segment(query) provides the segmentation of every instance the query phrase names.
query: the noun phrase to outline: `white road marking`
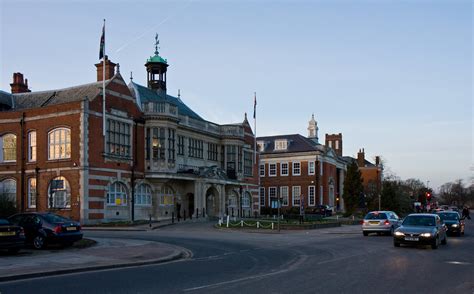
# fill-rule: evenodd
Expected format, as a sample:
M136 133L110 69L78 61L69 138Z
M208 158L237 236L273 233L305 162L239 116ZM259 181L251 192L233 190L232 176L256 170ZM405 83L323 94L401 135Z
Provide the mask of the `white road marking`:
M450 261L445 262L449 264L462 265L469 265L472 263L467 262L451 261Z

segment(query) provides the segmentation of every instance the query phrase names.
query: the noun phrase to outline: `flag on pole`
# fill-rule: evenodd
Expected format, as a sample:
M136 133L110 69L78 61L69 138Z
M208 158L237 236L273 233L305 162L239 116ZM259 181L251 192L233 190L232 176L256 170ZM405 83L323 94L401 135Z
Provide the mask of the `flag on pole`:
M100 45L99 60L103 58L105 54L104 52L105 50L105 19L104 21L103 29L102 31L102 35L100 41Z
M255 120L256 116L256 107L257 105L256 94L255 92L254 99L254 110L253 117Z

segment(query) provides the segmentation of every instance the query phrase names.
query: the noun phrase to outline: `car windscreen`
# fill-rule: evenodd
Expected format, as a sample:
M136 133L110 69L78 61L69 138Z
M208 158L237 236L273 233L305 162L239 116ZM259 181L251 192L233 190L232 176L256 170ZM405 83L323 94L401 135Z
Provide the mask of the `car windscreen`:
M405 226L435 226L436 224L436 222L435 217L431 216L407 216L403 222L402 225Z
M0 225L9 225L10 224L8 220L4 219L0 219Z
M53 214L45 214L43 215L42 215L45 220L50 223L62 223L72 221L61 216Z
M365 217L364 219L368 220L373 219L387 219L387 215L384 213L375 213L371 212L373 213L368 213Z
M438 213L438 214L443 221L446 220L454 220L454 221L459 219L459 215L456 213Z

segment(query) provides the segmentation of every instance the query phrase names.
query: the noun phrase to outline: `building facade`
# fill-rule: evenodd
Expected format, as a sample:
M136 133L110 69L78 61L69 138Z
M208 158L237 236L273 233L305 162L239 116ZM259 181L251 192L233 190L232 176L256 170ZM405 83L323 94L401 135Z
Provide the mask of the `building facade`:
M19 73L15 73L10 94L0 90L0 196L14 200L19 211L51 211L87 223L107 222L116 220L157 219L169 218L173 216L202 217L232 215L252 215L258 211L258 181L253 150L254 136L246 116L241 123L220 125L204 120L183 103L182 98L168 95L166 89L166 75L168 64L157 52L146 62L147 86L142 86L131 81L128 85L121 76L118 66L105 57L105 76L102 62L97 64L97 81L89 84L48 91L32 92L28 89L28 81Z
M334 149L319 143L317 124L313 116L309 123L308 130L308 138L298 134L263 137L257 137L257 143L260 154L259 166L260 186L259 190L260 205L265 212L268 208L277 207L277 199L280 198L283 211L302 207L307 211L311 211L318 205L329 205L340 211L344 211L344 205L342 193L346 168L346 164L342 157L336 153ZM342 144L342 136L339 144Z
M356 163L361 174L364 190L364 194L369 195L379 195L381 191L382 186L383 172L383 165L380 159L380 156L375 156L375 164L365 159L365 152L364 148L360 148L357 154L357 158L346 156L344 158L348 164L354 162Z

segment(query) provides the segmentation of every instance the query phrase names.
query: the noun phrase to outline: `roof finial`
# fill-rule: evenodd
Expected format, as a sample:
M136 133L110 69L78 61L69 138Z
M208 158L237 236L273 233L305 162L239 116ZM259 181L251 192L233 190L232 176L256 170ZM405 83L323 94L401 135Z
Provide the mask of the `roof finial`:
M130 75L130 81L133 82L133 73L131 70Z
M159 50L159 42L158 35L159 37L158 33L156 33L155 38L155 55L158 55L159 53L158 48Z
M180 98L180 89L178 89L178 98Z
M120 72L120 65L121 64L117 63L116 73L119 74Z
M314 120L314 112L312 115L312 119Z

